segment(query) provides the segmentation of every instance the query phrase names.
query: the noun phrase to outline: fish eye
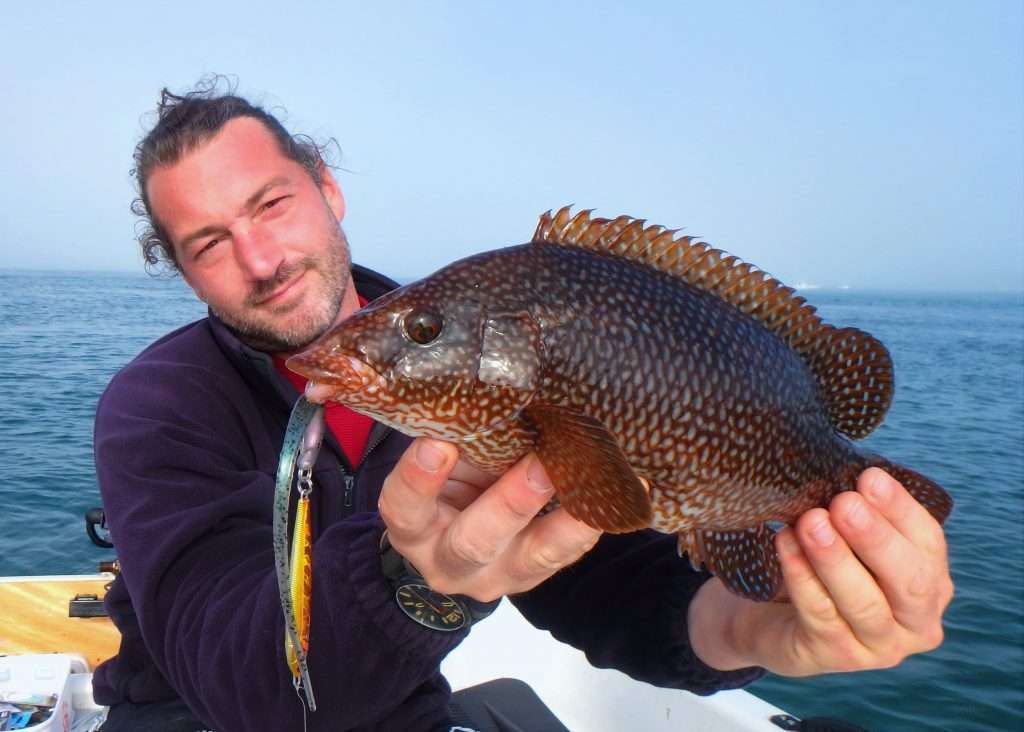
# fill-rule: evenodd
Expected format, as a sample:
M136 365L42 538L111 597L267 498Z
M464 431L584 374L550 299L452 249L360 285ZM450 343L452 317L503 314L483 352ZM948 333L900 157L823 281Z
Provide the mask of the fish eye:
M442 316L430 310L416 309L407 314L403 321L403 327L406 335L414 342L421 345L429 344L440 335L444 322Z

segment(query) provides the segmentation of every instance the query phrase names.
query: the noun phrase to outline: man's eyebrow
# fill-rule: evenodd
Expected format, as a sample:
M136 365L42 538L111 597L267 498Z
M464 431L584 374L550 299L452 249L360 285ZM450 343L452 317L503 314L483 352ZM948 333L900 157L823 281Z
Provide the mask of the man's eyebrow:
M286 184L290 182L286 176L277 176L266 183L246 199L239 211L240 215L254 208L268 191L277 186ZM212 225L207 225L191 233L183 238L178 245L183 251L196 241L210 235L220 233L224 230L222 226Z
M223 227L214 225L207 225L191 233L182 239L178 246L182 251L186 251L189 246L196 241L210 235L223 232Z
M277 176L266 183L246 199L239 212L240 215L250 210L256 206L260 200L268 191L277 186L286 184L290 182L288 177L284 176Z

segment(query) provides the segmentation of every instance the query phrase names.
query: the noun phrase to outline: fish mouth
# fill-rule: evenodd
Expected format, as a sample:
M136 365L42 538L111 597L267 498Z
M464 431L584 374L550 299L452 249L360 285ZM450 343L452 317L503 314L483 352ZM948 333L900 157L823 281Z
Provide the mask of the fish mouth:
M323 403L327 401L346 401L345 397L366 391L373 393L384 386L384 379L378 372L359 358L346 354L333 354L326 357L319 355L314 348L286 359L285 366L308 379L305 396L310 402Z

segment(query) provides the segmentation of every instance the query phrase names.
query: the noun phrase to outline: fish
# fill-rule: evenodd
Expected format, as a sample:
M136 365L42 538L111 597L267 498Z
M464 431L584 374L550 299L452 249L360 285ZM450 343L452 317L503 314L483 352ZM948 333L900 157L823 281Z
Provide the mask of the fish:
M371 302L287 361L287 366L309 379L308 400L339 402L410 435L431 437L456 443L464 460L496 476L533 451L553 482L557 501L571 516L603 532L620 533L648 529L676 535L679 554L716 575L732 592L759 602L775 598L783 582L773 534L813 507L826 507L837 493L855 489L858 475L873 465L888 471L941 523L952 511L952 497L933 480L855 445L882 423L894 396L893 360L883 343L857 328L828 325L804 298L764 271L691 236L628 216L603 218L565 207L542 215L530 242L471 255Z

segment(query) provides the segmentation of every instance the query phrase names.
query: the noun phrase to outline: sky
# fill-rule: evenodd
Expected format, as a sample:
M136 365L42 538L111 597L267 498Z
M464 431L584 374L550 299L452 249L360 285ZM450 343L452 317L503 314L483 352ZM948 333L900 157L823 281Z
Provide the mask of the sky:
M207 72L235 75L240 92L283 113L290 130L338 140L338 177L349 204L344 226L356 261L402 279L419 277L467 254L528 241L540 212L570 203L606 216L627 214L695 235L768 271L789 284L935 290L1021 290L1024 286L1024 4L1019 0L902 2L440 2L77 2L4 4L0 39L0 268L143 271L134 237L132 148L150 126L161 87L186 92Z

